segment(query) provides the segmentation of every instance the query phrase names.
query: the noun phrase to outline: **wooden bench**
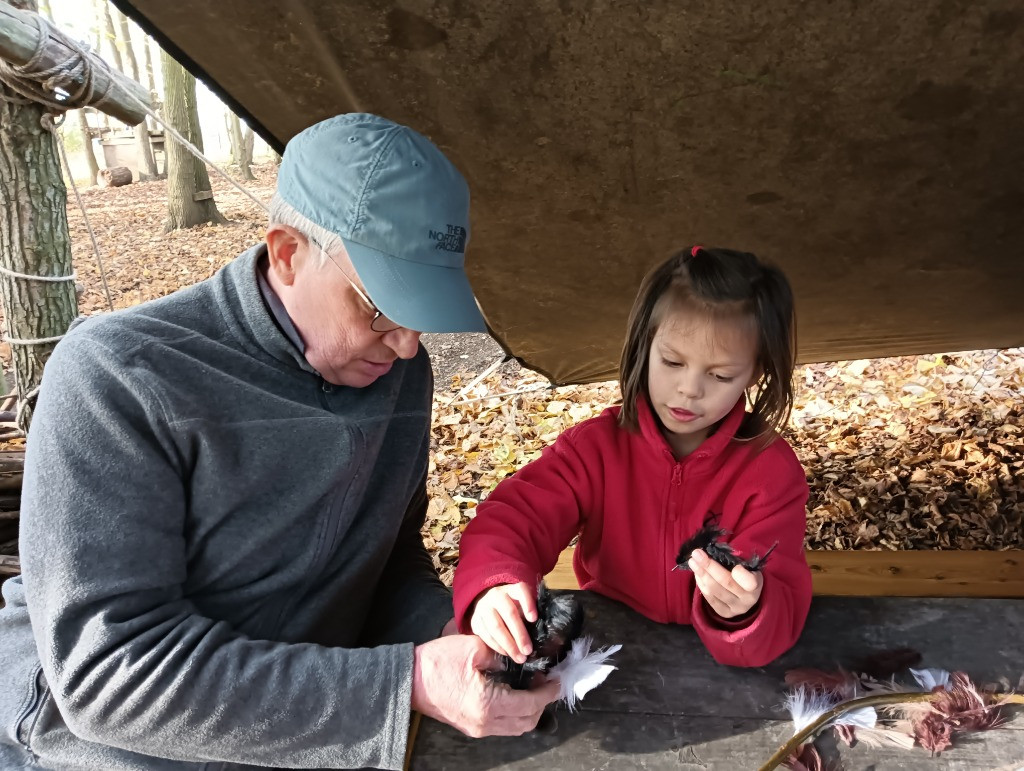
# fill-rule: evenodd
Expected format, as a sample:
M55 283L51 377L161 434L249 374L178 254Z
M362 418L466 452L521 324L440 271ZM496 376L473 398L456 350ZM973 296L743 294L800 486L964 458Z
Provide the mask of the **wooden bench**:
M808 550L807 559L813 573L814 595L820 596L967 597L1009 598L1024 598L1024 551L824 551ZM578 585L571 565L573 549L569 548L563 552L555 568L545 579L550 587L561 589L577 589Z

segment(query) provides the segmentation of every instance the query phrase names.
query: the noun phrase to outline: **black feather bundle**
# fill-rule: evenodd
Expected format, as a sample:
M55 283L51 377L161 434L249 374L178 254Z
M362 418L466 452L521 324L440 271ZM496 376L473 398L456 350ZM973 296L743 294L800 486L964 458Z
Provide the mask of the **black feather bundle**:
M490 672L490 676L494 681L508 684L514 689L528 689L535 674L546 672L566 657L575 639L581 634L584 620L582 605L574 594L552 595L542 580L538 586L537 598L538 618L536 622L525 622L534 649L523 665L504 655L498 655L502 670Z
M698 549L703 550L710 559L730 570L739 564L751 571L760 571L768 557L778 544L777 540L761 557L755 553L748 561L738 556L728 543L720 539L730 532L719 527L720 516L709 511L702 526L692 537L682 543L673 569L689 570L688 562L693 552Z

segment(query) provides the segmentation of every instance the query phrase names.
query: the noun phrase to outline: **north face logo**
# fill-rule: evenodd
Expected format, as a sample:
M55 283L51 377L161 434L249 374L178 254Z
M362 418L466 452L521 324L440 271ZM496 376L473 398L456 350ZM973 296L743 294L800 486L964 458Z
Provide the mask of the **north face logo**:
M435 249L460 253L464 253L466 241L466 229L460 226L451 225L447 225L447 231L433 230L429 230L429 237L436 242Z

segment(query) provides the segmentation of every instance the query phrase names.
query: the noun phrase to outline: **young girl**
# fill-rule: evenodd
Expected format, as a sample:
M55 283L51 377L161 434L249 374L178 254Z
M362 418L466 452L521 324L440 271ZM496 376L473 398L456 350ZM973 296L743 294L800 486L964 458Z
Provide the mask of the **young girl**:
M790 447L776 432L787 421L793 401L791 380L795 349L795 318L791 288L783 274L747 253L696 246L672 257L645 278L630 315L620 370L622 405L563 432L542 456L499 484L483 503L462 536L460 561L454 579L455 616L461 631L477 633L491 648L522 663L531 648L523 619L536 620L536 582L554 568L560 552L579 534L573 565L580 587L621 601L658 623L692 624L713 657L722 664L761 667L794 645L804 625L811 598L811 576L804 556L805 506L808 490L804 472ZM731 546L747 560L779 543L759 572L736 566L731 571L695 550L685 570L674 570L680 546L700 528L709 514L718 515Z

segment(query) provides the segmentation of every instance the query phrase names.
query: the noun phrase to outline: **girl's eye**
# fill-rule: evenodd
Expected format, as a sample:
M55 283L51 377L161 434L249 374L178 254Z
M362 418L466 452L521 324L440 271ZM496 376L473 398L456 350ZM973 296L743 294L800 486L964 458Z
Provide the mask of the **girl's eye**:
M719 382L724 383L728 383L732 382L735 378L731 376L716 375L713 377Z
M665 366L672 367L677 367L682 366L681 363L672 361L664 358L662 358L662 362Z

